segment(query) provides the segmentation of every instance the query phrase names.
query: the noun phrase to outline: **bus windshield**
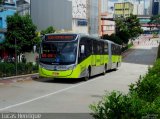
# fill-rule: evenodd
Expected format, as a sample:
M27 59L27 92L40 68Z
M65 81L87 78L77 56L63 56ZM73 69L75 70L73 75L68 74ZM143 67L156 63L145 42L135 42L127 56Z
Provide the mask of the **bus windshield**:
M77 41L72 41L74 42L43 42L41 48L40 57L40 61L41 63L50 64L56 64L65 65L65 64L67 65L75 63L77 54Z

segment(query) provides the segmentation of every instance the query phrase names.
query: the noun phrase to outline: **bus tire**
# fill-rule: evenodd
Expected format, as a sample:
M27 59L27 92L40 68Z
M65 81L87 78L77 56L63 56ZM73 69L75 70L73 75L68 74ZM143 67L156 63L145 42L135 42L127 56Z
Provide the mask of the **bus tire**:
M107 67L106 63L104 66L103 73L101 74L105 75L106 73Z
M119 63L117 61L116 68L117 69L118 69Z
M86 76L84 78L85 81L89 80L90 76L90 69L88 68L86 72Z
M115 72L118 68L118 63L117 61L116 66L114 70Z

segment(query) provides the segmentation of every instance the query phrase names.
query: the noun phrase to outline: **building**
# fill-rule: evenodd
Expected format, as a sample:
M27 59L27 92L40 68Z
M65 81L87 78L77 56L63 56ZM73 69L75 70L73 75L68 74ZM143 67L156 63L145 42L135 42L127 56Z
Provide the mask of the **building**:
M101 12L103 13L108 12L108 0L101 0Z
M109 14L108 7L108 0L102 0L101 3L101 26L100 30L101 28L100 35L101 36L102 36L106 34L110 35L114 33L115 33L115 21L113 19L113 14L111 11Z
M145 8L143 7L145 7L143 2L142 2L138 1L140 2L136 2L132 5L134 5L133 12L134 15L144 15L145 13L144 12Z
M29 14L30 16L30 0L18 0L16 1L17 7L17 11L19 15L24 15Z
M5 35L4 34L6 33L7 29L7 23L6 22L7 16L10 16L14 14L15 12L16 14L16 1L14 0L5 0L4 2L0 7L0 43L2 43L5 39Z
M144 33L149 33L150 31L149 24L148 24L150 21L150 16L148 15L138 15L137 17L139 20L140 25L141 23L141 28L143 29Z
M88 28L87 13L87 0L69 0L72 1L72 31L78 33L84 33L88 34Z
M100 29L101 27L100 28L100 24L101 20L100 22L101 18L100 20L101 11L101 7L100 7L101 5L100 0L87 0L87 7L88 21L88 30L89 34L95 36L99 36Z
M115 22L113 18L112 13L102 13L101 16L101 31L100 35L102 36L107 34L110 35L114 33L115 33Z
M39 31L42 30L46 29L47 27L52 26L56 28L57 30L62 31L70 32L83 33L88 33L87 8L87 0L31 0L31 17L33 21L33 23L37 25Z
M152 15L158 15L160 12L160 0L152 0L152 9L151 7L152 11Z
M114 6L114 13L115 17L114 15L115 18L120 17L129 17L131 13L132 15L133 13L133 4L129 2L125 2L121 3L115 3Z
M63 0L31 0L31 16L33 23L38 27L36 28L40 31L45 29L49 27L50 26L52 26L59 30L72 30L72 3L71 1Z
M160 14L160 0L150 0L149 11L149 15L156 15Z

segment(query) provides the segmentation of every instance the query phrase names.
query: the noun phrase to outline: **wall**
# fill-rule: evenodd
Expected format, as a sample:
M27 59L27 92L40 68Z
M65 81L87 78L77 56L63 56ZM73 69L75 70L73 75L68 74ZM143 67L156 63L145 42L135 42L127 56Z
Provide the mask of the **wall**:
M38 28L38 30L42 30L45 29L50 26L54 26L56 29L61 30L61 29L68 30L72 30L72 3L71 1L63 0L31 0L31 16L34 24L36 24Z
M131 16L129 15L133 13L133 4L129 2L124 2L126 3L115 3L114 5L115 9L114 14L115 12L115 17L120 17L121 16L126 17Z
M110 35L114 33L115 33L115 21L106 20L102 20L102 24L101 22L102 26L102 29L101 36L106 34Z
M88 20L89 24L88 22L89 27L88 25L89 29L89 34L94 36L98 36L99 34L98 27L99 21L98 14L99 16L98 11L98 0L88 0L88 15L89 19Z
M88 23L86 19L72 19L72 31L76 33L81 33L88 34Z
M72 31L76 33L83 33L88 34L88 29L87 14L87 0L71 0L72 2L72 18L73 16L72 21Z

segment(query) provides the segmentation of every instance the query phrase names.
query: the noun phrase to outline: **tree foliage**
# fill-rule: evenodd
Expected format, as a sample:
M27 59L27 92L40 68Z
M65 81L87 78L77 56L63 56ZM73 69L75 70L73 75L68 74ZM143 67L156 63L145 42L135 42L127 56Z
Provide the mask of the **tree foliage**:
M51 26L46 29L41 31L41 35L47 34L50 33L54 33L56 31L54 27Z
M125 44L128 43L129 39L134 39L132 38L139 36L142 32L143 34L143 30L141 28L141 24L140 26L139 20L136 15L132 15L131 13L130 17L124 18L126 19L122 18L116 20L116 32L117 36L121 38Z
M110 40L119 44L127 44L129 40L130 39L134 39L134 37L136 37L142 33L143 33L143 29L142 31L139 21L139 20L136 15L129 15L131 16L124 19L125 18L118 18L115 20L116 24L116 34L113 34L109 37L107 37L109 41ZM105 38L104 35L103 38ZM114 39L113 37L114 35Z
M130 17L126 18L125 22L127 26L130 36L130 38L133 38L139 36L142 32L143 34L143 29L142 31L141 26L139 20L136 15L132 15L131 13Z
M21 16L16 13L12 16L7 17L7 31L6 35L5 46L9 48L10 49L14 49L16 48L18 54L21 53L26 52L30 52L33 48L34 43L35 45L35 41L33 40L36 35L35 33L36 31L36 26L33 24L31 19L29 15ZM17 44L15 47L15 43Z
M0 0L0 6L4 1L5 0Z

